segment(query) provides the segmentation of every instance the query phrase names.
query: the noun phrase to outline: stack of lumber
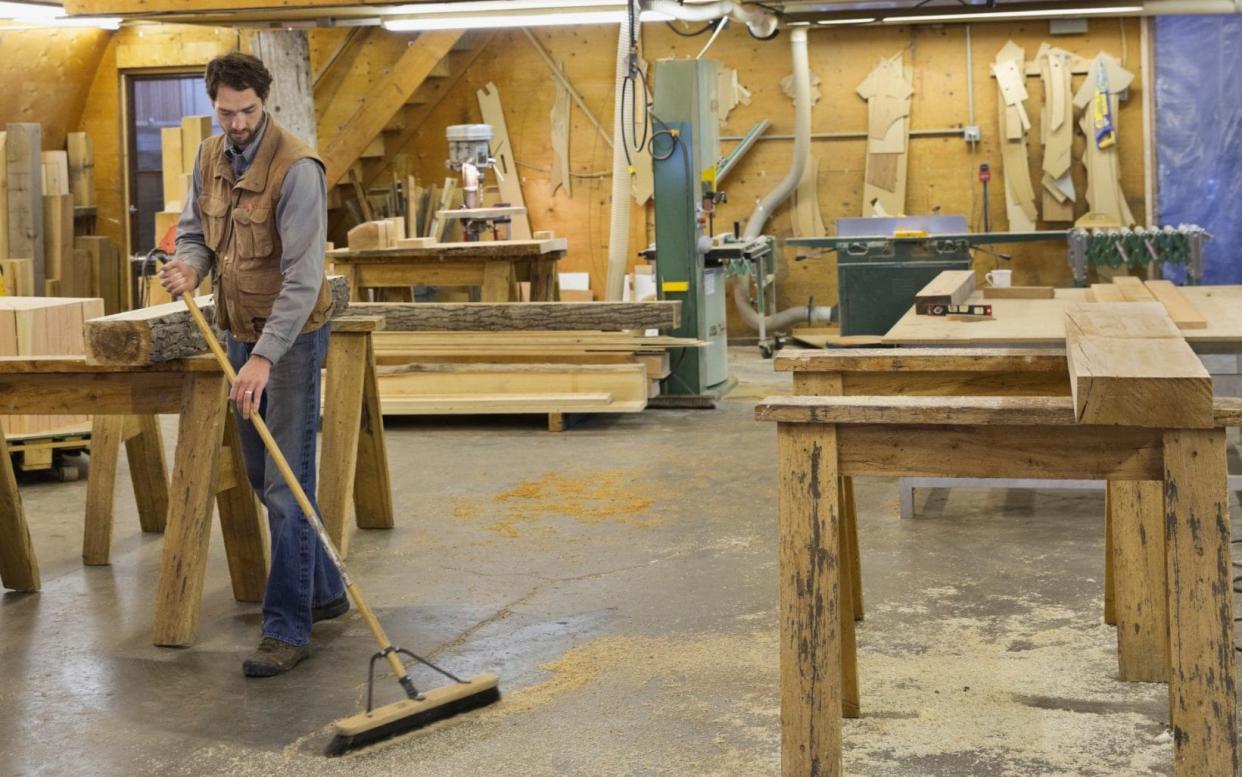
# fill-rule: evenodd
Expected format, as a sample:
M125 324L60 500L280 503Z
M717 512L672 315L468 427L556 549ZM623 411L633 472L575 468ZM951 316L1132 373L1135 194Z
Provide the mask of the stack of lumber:
M1135 302L1159 302L1179 329L1203 329L1207 327L1207 319L1171 281L1155 280L1146 281L1136 276L1115 276L1111 284L1100 283L1092 284L1088 293L1088 301L1100 303Z
M645 303L351 303L348 315L381 316L386 325L373 335L381 407L385 415L521 414L614 413L642 411L670 371L669 349L702 345L695 339L641 335L642 330L675 328L680 315L679 302Z
M161 128L162 170L164 211L156 213L155 230L156 243L160 244L164 240L179 218L191 186L194 165L200 143L212 134L212 118L208 116L185 116L179 126Z
M0 358L19 359L38 356L61 355L80 356L84 354L83 325L85 320L102 315L104 308L101 299L29 297L0 296ZM66 415L28 416L0 416L0 423L8 437L46 436L88 433L90 428L90 416Z

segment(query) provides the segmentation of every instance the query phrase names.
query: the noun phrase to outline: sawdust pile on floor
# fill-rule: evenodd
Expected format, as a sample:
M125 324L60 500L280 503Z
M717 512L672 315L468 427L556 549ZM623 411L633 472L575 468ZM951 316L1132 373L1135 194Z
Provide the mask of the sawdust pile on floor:
M548 473L536 480L528 480L491 498L503 508L503 519L486 527L500 536L511 538L519 536L519 526L529 526L548 519L567 517L585 524L596 524L607 521L617 522L638 528L646 528L660 524L660 519L647 513L653 502L634 484L641 482L635 473L615 471L599 471L571 477L558 473ZM454 508L454 517L469 520L484 514L494 514L493 509L483 509L475 499L458 498ZM540 529L548 533L550 527L545 526Z

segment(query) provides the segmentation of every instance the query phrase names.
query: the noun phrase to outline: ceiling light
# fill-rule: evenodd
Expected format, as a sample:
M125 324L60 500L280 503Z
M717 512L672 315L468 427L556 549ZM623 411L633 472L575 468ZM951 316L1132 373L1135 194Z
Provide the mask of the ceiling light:
M818 20L815 24L824 26L833 25L866 24L876 22L878 18L872 17L859 17L855 18L845 18Z
M567 12L549 9L540 12L533 9L528 13L478 14L464 14L458 15L443 14L383 20L383 26L390 31L412 31L526 27L602 24L621 24L627 11L613 3L614 8L606 10ZM670 21L672 16L643 10L640 15L640 21Z
M119 28L122 20L117 17L67 17L63 6L14 2L0 2L0 19L36 26L97 28L114 30Z
M475 0L471 2L444 2L407 4L393 7L387 13L395 15L429 15L442 14L467 15L479 13L498 12L512 13L530 10L551 9L564 9L571 4L568 0ZM625 5L618 0L572 0L572 6L576 8L607 7L614 9Z
M1100 7L1006 11L934 14L934 15L900 16L884 17L883 22L893 24L916 22L937 22L941 21L986 20L1045 17L1078 17L1090 15L1139 13L1144 9L1140 6L1106 6Z

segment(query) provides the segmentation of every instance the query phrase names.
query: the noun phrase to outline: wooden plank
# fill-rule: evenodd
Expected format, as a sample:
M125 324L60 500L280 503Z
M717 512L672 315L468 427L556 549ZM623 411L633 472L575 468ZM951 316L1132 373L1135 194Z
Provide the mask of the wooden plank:
M1124 300L1130 302L1148 302L1156 300L1139 277L1132 276L1114 276L1112 284L1119 289Z
M552 255L568 251L567 239L563 238L550 238L542 240L528 239L501 241L461 242L438 242L432 245L381 249L337 249L327 252L326 258L340 262L364 261L368 263L384 262L399 263L421 260L425 261L459 259L525 259L556 258Z
M8 182L7 149L7 133L0 130L0 262L6 257L11 256L9 242Z
M345 123L320 154L325 162L327 183L329 187L337 185L370 142L377 136L430 74L440 60L444 58L463 34L462 30L424 31L391 67L387 74L374 85L366 99Z
M1154 299L1158 301L1165 307L1166 311L1180 329L1203 329L1207 327L1207 320L1199 311L1172 282L1163 280L1155 280L1145 282L1146 287Z
M885 373L849 372L842 374L846 395L905 396L955 396L966 395L1012 397L1069 397L1071 393L1067 370L1059 373L1046 372L1014 373L960 372ZM803 379L814 376L818 373L794 373L795 393L804 393L797 390Z
M936 426L933 432L923 425L879 424L852 424L837 427L841 450L841 474L846 476L981 477L999 478L1155 480L1163 475L1162 430L1115 427L975 426Z
M797 425L778 426L779 488L779 566L781 730L781 774L785 777L841 773L841 734L842 700L841 676L834 669L841 666L842 640L840 635L842 596L840 581L840 496L838 490L838 441L834 428Z
M1237 735L1236 661L1232 600L1229 507L1224 430L1178 430L1165 433L1164 499L1171 667L1169 690L1174 748L1174 777L1236 774L1238 766Z
M0 259L0 272L4 274L5 287L9 295L29 297L34 295L34 284L33 263L32 259ZM5 352L0 348L0 353Z
M88 267L85 280L79 271L75 273L73 251L73 210L72 195L64 194L43 196L44 254L45 280L60 280L60 295L74 297L89 293L90 276Z
M139 366L183 358L203 352L207 349L183 302L178 301L84 321L85 350L88 363ZM342 276L329 276L335 312L342 312L347 308L348 285ZM210 322L214 315L214 299L210 296L196 297L196 302Z
M41 587L39 570L12 465L12 461L5 437L4 429L0 427L0 584L7 589L21 591L37 591Z
M681 303L676 301L637 303L592 302L588 303L378 303L351 302L346 315L379 316L385 320L385 332L446 331L588 330L670 329L680 326Z
M756 420L789 423L971 425L1038 425L1054 427L1068 427L1077 425L1072 399L1060 397L921 396L917 397L849 396L774 396L759 402L755 409Z
M203 141L212 135L213 121L212 116L187 116L182 118L181 129L181 158L180 173L192 173L197 156L199 148Z
M41 151L43 184L43 196L70 195L68 155L66 151Z
M1066 348L1073 397L1080 424L1109 424L1166 428L1209 428L1213 425L1211 377L1159 303L1097 303L1072 307L1066 310Z
M95 177L93 143L90 136L84 132L69 132L66 136L70 189L75 207L95 207Z
M976 277L973 270L958 270L956 271L943 271L915 295L915 307L918 312L924 314L930 313L933 307L961 304L974 293L976 286Z
M496 161L496 170L499 174L499 184L502 201L510 205L525 208L525 200L522 193L520 176L509 137L498 90L494 83L490 82L476 92L484 123L491 125L493 129L492 154ZM524 216L512 218L510 229L511 236L515 239L526 240L531 238L531 229L528 217Z
M45 280L42 207L41 128L39 124L11 123L6 126L6 143L8 238L8 258L31 258L34 272L34 288L41 293Z
M1050 299L1054 297L1054 288L1050 286L1017 286L1013 287L984 287L983 292L983 299Z
M812 372L974 372L1025 373L1036 372L1064 374L1067 369L1064 352L1056 349L1036 348L903 348L899 349L861 348L832 350L781 350L773 361L775 371Z
M186 196L184 172L192 172L192 168L183 169L182 130L180 126L161 128L162 172L164 210L179 210L179 206L183 206Z
M1132 682L1167 682L1169 667L1168 619L1167 609L1163 496L1162 484L1158 481L1108 481L1108 507L1111 529L1111 555L1115 593L1114 604L1118 643L1119 679Z

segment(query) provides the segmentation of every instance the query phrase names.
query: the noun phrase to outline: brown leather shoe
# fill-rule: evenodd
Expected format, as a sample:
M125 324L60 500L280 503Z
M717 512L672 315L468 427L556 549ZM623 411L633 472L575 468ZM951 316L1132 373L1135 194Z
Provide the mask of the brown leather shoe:
M248 677L268 677L281 674L292 669L310 653L309 645L296 646L271 637L263 637L256 651L243 661L243 674Z

